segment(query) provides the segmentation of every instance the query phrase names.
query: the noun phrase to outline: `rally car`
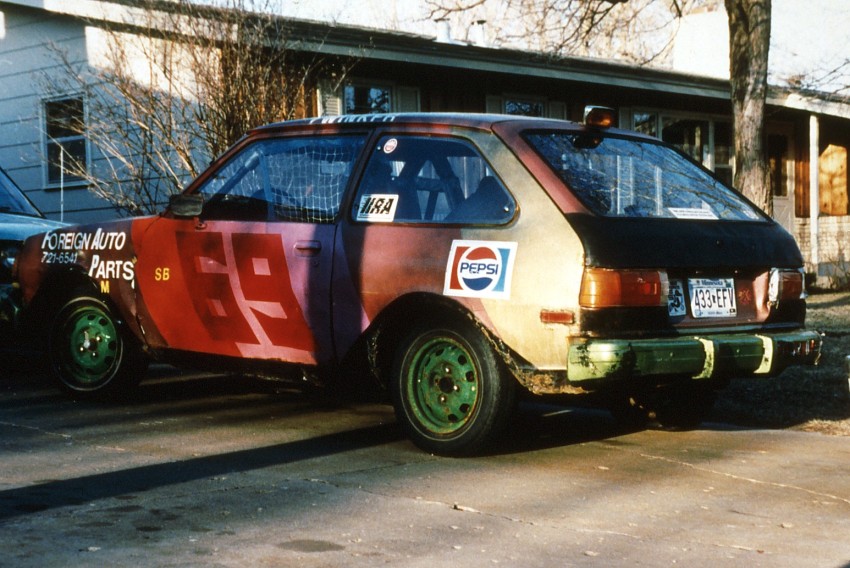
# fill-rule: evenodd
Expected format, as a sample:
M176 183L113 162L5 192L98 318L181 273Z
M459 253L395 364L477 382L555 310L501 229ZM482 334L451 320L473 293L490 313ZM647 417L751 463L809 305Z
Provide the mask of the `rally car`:
M418 446L444 455L480 452L505 428L518 393L579 395L608 406L619 419L638 425L651 417L668 426L696 425L709 409L715 392L734 377L775 375L790 365L815 363L822 347L817 333L806 330L803 261L793 238L754 205L676 149L652 138L611 127L612 111L592 107L583 124L512 116L441 114L406 114L305 119L255 128L217 160L159 215L55 230L29 239L19 258L18 279L31 322L44 322L51 367L60 386L76 396L124 393L140 380L148 359L284 376L293 368L342 386L362 363L390 392L399 422Z

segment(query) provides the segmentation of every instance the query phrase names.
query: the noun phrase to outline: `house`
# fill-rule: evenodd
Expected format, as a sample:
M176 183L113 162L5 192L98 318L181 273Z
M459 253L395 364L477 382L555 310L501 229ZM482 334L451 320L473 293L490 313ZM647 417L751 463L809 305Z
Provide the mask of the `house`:
M680 147L727 182L732 180L734 162L728 80L585 58L554 59L543 54L454 41L446 34L435 36L308 21L290 21L290 33L301 36L301 49L356 60L344 83L335 89L320 78L309 85L304 115L408 111L440 111L521 113L579 120L586 104L608 105L618 110L620 126L657 136ZM95 0L68 2L36 0L0 0L0 163L49 217L75 222L92 221L116 215L114 208L85 191L85 185L72 177L66 179L55 158L61 149L91 164L98 160L85 137L71 135L63 126L72 120L86 120L86 100L77 92L46 94L42 80L58 68L49 44L60 45L81 62L97 56L96 32L119 26L133 34L133 4ZM818 275L822 284L846 278L850 270L850 211L847 176L850 141L850 101L816 92L771 88L768 101L767 142L772 178L774 217L798 239L810 272Z

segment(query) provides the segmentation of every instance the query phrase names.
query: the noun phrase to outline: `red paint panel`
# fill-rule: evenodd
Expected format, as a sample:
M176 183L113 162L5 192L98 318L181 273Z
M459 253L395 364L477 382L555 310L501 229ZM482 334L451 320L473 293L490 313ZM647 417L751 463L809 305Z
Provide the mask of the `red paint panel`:
M313 310L318 314L309 324L298 297L293 290L289 263L316 263L306 268L299 266L298 275L306 278L319 289L328 289L329 271L322 269L320 258L303 259L294 254L287 258L286 247L293 248L299 228L285 224L210 222L200 231L193 221L161 219L144 232L143 254L139 255L137 275L141 297L148 313L164 341L163 347L225 355L308 363L317 363L317 345L313 329L326 336L328 308ZM289 233L292 228L293 239L282 236L281 232Z
M316 347L301 308L290 285L290 276L283 248L283 239L277 234L243 234L233 234L233 243L239 278L243 295L272 344L308 351L314 351Z

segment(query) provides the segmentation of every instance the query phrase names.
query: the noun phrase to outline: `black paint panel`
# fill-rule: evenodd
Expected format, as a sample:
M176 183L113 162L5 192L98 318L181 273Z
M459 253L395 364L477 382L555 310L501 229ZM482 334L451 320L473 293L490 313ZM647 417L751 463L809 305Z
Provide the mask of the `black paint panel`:
M702 269L756 267L776 267L791 268L803 266L803 262L797 243L780 225L770 222L699 221L675 219L619 218L601 217L587 214L567 214L567 218L582 242L585 250L585 265L606 268L685 268Z

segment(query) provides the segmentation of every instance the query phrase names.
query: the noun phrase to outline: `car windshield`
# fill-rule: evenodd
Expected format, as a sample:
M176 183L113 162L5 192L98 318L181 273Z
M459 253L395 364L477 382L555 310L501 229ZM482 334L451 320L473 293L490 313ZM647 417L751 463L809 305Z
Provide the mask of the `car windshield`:
M706 220L752 221L765 219L760 212L737 193L671 147L650 141L588 133L559 132L536 132L525 135L528 141L584 204L596 214L612 217L667 218Z
M4 171L0 170L0 213L12 213L40 217L41 215L37 209L33 206L11 179Z

